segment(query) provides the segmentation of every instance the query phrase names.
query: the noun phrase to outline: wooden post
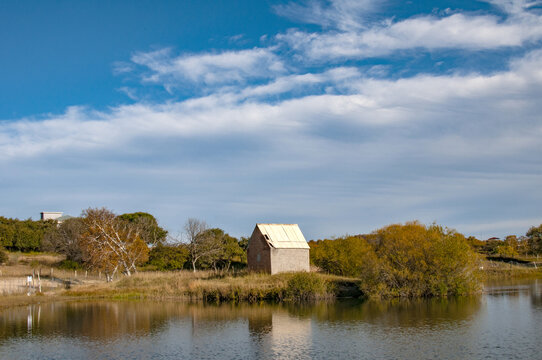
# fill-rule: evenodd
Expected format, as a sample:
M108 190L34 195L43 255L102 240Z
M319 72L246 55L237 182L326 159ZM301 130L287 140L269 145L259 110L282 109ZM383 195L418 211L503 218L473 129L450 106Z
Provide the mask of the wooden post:
M40 276L40 272L38 272L38 279L39 293L43 292L42 291L41 282Z
M27 282L28 289L27 294L27 296L30 296L31 292L31 288L33 279L32 276L27 276L26 282Z

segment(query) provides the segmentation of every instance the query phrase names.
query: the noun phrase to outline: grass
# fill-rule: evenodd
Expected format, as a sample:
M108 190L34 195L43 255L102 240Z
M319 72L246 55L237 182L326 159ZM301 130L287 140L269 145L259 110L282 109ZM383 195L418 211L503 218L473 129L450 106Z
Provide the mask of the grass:
M357 288L357 280L315 273L288 273L273 275L242 272L237 274L216 275L211 272L199 272L181 271L179 272L161 272L139 273L112 283L87 286L81 286L65 292L64 295L81 297L122 299L126 298L167 299L179 299L191 301L203 300L209 302L256 302L261 301L294 302L323 299L331 299L346 294L345 289Z
M513 264L497 261L484 261L482 264L483 268L482 272L486 280L500 279L505 278L505 279L518 278L533 278L542 277L542 267L534 268L536 267L528 267L523 265Z

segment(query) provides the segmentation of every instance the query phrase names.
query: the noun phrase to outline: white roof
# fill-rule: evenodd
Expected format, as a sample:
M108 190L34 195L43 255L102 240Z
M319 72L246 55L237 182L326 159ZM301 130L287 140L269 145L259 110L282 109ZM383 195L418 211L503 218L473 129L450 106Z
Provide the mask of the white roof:
M276 248L294 248L309 249L309 246L297 224L256 224L258 228L264 236L269 244Z

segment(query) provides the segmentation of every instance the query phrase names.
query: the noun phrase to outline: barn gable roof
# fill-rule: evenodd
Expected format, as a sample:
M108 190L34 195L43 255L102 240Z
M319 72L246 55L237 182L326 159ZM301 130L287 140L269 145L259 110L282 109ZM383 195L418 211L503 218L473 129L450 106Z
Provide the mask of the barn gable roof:
M286 248L309 249L309 246L297 224L256 224L257 227L271 246L275 248Z

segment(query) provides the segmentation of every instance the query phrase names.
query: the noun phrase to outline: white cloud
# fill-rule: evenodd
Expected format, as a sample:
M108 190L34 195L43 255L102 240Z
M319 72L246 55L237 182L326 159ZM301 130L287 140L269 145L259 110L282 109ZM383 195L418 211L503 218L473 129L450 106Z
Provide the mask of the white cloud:
M505 47L522 46L525 42L538 40L542 38L542 18L534 15L519 21L507 21L503 23L496 16L466 16L462 14L455 14L443 18L428 16L409 19L389 24L376 26L360 32L344 32L308 33L297 30L292 30L284 34L277 35L278 41L285 41L292 48L307 56L309 60L323 61L341 59L357 59L382 56L396 51L423 48L430 50L449 49L483 50Z
M527 10L534 4L523 1L497 0L492 2L506 11L510 15L504 20L495 15L472 15L457 13L448 16L438 17L430 15L413 17L398 21L390 19L364 26L352 26L353 18L341 16L342 12L333 6L324 9L315 5L321 12L308 12L319 17L324 23L329 18L338 18L334 30L308 33L304 31L292 29L275 37L280 42L284 42L301 54L299 58L303 61L316 61L323 62L331 60L356 59L384 56L397 51L423 48L428 50L451 49L480 50L516 47L542 39L542 15Z
M303 4L292 2L285 5L276 6L275 10L279 15L308 23L317 24L326 27L330 27L337 28L341 30L348 30L359 29L363 27L363 19L371 13L378 7L376 2L371 0L334 0L326 2L313 0L314 1L307 1ZM380 1L378 5L382 6L384 2Z
M320 128L333 127L372 132L377 127L393 132L404 127L416 138L428 141L424 148L446 157L486 156L510 152L521 153L533 148L542 129L539 120L540 107L539 100L542 95L542 51L534 51L512 63L510 70L487 75L476 74L424 75L395 80L364 78L355 68L339 68L316 74L295 75L274 80L267 85L258 87L250 86L232 93L222 92L203 97L162 104L139 103L116 107L107 112L97 112L78 107L69 108L65 114L41 120L23 120L0 124L0 150L5 160L22 156L36 156L43 152L99 148L117 148L143 138L155 138L177 136L182 138L201 137L225 137L235 134L268 134L272 138L315 134L319 137L333 136L325 132L318 134ZM303 90L315 84L345 88L344 92L328 94L319 92L269 103L265 99L259 100L259 96L282 93L296 87ZM433 132L440 128L446 131L438 136ZM461 146L441 146L455 143ZM360 141L368 141L363 135ZM476 138L478 142L469 139Z
M268 48L255 48L246 50L174 56L171 49L163 49L151 52L142 52L132 55L132 61L136 64L146 67L150 71L144 76L144 81L164 84L168 87L190 84L212 87L218 85L244 83L249 80L270 78L285 72L285 66L282 60Z

